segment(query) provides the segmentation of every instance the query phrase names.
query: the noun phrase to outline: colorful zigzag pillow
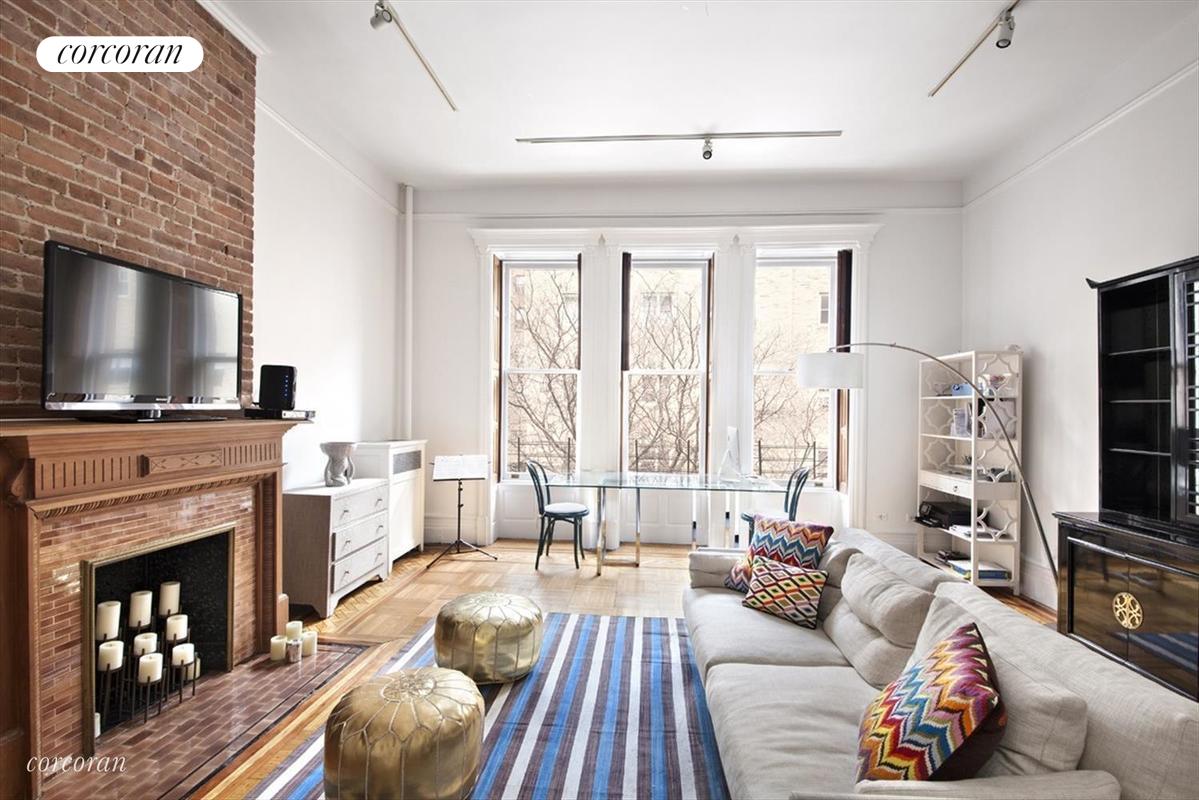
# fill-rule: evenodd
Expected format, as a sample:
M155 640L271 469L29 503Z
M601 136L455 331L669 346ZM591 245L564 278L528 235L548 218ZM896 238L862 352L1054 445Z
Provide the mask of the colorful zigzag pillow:
M857 780L962 780L972 778L996 750L1005 730L1006 714L999 692L995 670L978 627L971 622L956 630L884 689L866 710L860 726Z
M832 527L806 522L795 521L764 515L754 515L754 531L747 553L733 566L724 582L727 588L744 593L749 590L749 583L755 557L762 556L778 562L806 569L814 569L818 567L828 542L834 531Z
M756 557L753 561L752 573L743 606L768 613L804 627L816 628L819 602L828 574L818 570L810 570L785 564L765 557Z

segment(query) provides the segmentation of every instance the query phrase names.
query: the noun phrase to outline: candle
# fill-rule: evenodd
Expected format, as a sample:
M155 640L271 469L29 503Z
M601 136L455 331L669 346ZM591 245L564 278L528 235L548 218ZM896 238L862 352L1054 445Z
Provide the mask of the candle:
M183 666L190 663L194 658L195 652L193 643L176 644L172 649L172 665L177 666Z
M187 638L188 634L188 618L186 614L176 614L167 618L166 622L165 639L169 642L180 641Z
M115 670L120 669L123 663L124 645L121 641L108 641L100 644L98 652L97 665L98 670L103 671Z
M94 737L99 738L101 731L101 716L99 712L95 712L93 717L94 729Z
M287 623L285 627L286 635L287 639L298 640L301 638L303 627L302 621L295 620Z
M317 642L318 636L316 631L304 631L302 635L302 656L307 657L315 655L317 650Z
M117 638L119 630L119 621L121 605L119 601L105 601L98 604L95 617L95 638L99 641L112 640Z
M137 628L144 627L150 623L152 599L152 593L147 590L133 592L130 598L129 616L128 623L130 627Z
M158 612L159 616L171 616L179 613L180 609L180 583L177 581L169 581L161 584L159 591L159 605Z
M149 653L139 657L138 668L138 684L145 684L158 681L162 676L163 657L161 653Z
M301 640L297 639L288 639L286 645L286 652L285 654L287 663L294 663L300 661L301 657Z
M184 680L197 680L200 675L201 657L197 655L194 660L190 665L184 667Z
M287 640L286 636L281 635L277 635L270 638L270 657L272 661L282 661L285 657Z
M134 637L133 648L133 655L140 656L149 653L157 652L157 633L151 632L145 632Z

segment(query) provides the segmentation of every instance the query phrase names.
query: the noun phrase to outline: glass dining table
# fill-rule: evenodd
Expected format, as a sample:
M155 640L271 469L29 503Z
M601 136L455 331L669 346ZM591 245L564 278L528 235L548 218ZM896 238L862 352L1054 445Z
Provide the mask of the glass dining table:
M772 480L756 476L728 476L716 474L694 474L583 470L572 474L549 474L547 484L552 488L594 489L597 494L596 501L596 574L601 575L605 564L612 566L639 566L641 539L641 490L670 491L752 493L784 493L784 487ZM608 490L633 490L635 501L634 528L634 558L605 557L607 534L606 497ZM725 539L729 539L730 514L725 514ZM696 522L692 519L692 547L696 546Z

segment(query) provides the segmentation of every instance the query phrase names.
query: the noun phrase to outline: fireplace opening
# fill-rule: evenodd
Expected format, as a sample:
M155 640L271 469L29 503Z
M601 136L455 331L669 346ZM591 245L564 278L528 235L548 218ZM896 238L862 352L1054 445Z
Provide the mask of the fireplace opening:
M137 633L156 633L156 652L162 653L163 673L171 671L172 642L168 640L168 611L186 616L187 641L193 644L195 654L201 658L201 674L214 670L225 671L233 668L233 531L227 528L196 534L163 547L132 553L106 562L84 562L85 585L90 584L92 597L84 604L85 630L92 631L91 653L85 674L93 675L90 710L84 718L85 752L93 750L96 737L131 718L158 713L160 705L155 699L148 707L137 687L139 653L134 652ZM124 653L120 675L105 676L100 665L104 659L98 648L112 626L111 616L102 621L101 605L115 601L120 603L117 633ZM138 628L136 592L151 592L148 626ZM161 705L163 713L179 699L166 697ZM177 601L173 590L162 585L178 583Z

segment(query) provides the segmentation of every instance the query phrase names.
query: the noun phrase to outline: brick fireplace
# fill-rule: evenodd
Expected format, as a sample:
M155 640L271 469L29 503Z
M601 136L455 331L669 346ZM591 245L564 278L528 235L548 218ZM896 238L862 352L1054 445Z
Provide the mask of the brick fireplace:
M25 761L32 756L88 755L93 751L91 617L94 612L92 578L96 564L111 564L194 539L203 532L229 531L232 544L230 600L229 668L269 648L269 639L286 622L287 600L281 592L279 506L282 436L291 423L239 420L221 422L132 425L42 421L4 424L0 432L0 467L4 490L4 545L12 573L3 576L0 625L17 636L0 657L0 677L6 707L0 722L0 762L3 785L27 785L32 795L39 793L38 778L25 773Z

